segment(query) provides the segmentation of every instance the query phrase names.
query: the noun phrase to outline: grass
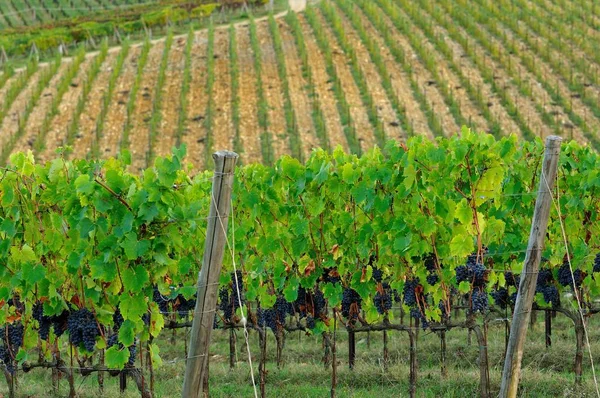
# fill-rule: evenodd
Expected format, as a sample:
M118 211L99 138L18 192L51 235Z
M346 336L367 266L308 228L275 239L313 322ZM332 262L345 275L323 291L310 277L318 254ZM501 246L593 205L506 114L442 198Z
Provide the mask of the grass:
M594 389L587 350L584 354L584 370L583 385L575 389L573 367L575 345L573 328L569 321L559 314L553 321L553 346L546 350L544 340L544 313L538 313L536 326L529 333L524 355L520 397L554 397L558 396L581 397L594 396ZM386 373L382 365L382 333L357 334L357 356L354 370L348 370L347 333L340 331L337 338L338 360L337 397L408 397L408 336L402 332L389 332L388 344L390 364ZM478 351L475 336L471 345L467 344L467 331L453 330L447 333L447 353L448 377L444 380L440 374L439 351L439 338L433 333L420 330L418 340L418 397L470 397L478 395L479 372L477 363ZM287 335L284 351L284 367L278 371L275 362L275 339L269 332L266 395L292 398L328 396L330 388L330 369L325 369L321 361L323 354L320 336L307 336L299 331ZM252 386L241 332L237 332L238 343L237 350L238 362L235 369L229 370L229 331L217 330L213 334L210 365L210 397L253 396ZM187 333L180 329L171 343L172 331L165 332L157 342L164 362L155 372L156 397L178 397L183 383L184 363L184 340L188 338ZM498 393L503 362L504 338L504 324L492 323L488 330L488 341L492 396ZM50 370L33 370L28 375L19 374L18 397L46 397L51 390ZM99 396L95 374L86 378L76 375L75 386L81 398ZM118 378L106 376L104 397L138 397L139 393L132 382L128 381L128 389L122 396L118 392ZM589 329L594 357L600 358L600 318L591 318ZM256 379L258 363L258 336L251 331L250 340ZM68 386L66 380L60 380L59 396L67 396ZM0 394L7 394L6 384L1 383Z

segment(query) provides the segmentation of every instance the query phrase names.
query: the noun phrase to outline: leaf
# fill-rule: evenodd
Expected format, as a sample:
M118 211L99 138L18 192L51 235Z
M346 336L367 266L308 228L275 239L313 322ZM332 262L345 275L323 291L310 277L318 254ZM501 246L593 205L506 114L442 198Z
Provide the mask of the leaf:
M133 345L135 341L135 334L134 332L135 328L135 324L130 320L125 320L119 329L119 333L118 337L120 342L126 347Z
M139 265L134 268L128 268L122 271L122 276L123 284L125 288L131 292L137 292L142 290L148 284L149 280L149 276L147 270L141 265Z
M474 243L473 238L468 232L465 227L461 226L457 226L452 230L453 237L450 243L450 252L451 256L458 257L465 257L474 251Z
M74 184L76 188L76 192L79 194L88 195L94 192L94 182L91 181L89 175L85 174L81 174L75 179Z
M129 350L127 348L119 349L118 345L114 345L106 351L105 355L106 367L114 369L119 369L119 370L123 369L125 365L128 361L130 354Z
M457 205L455 209L455 216L462 224L466 224L470 225L473 221L473 213L471 208L464 197Z

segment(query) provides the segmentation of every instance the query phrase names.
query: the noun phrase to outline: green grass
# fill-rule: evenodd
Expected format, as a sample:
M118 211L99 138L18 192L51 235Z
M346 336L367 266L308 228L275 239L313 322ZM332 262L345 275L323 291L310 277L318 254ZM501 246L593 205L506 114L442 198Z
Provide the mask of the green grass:
M554 397L558 396L581 397L594 396L594 389L587 349L584 353L584 373L582 386L575 389L573 367L575 345L573 327L560 313L553 321L553 346L546 350L544 340L544 313L538 313L536 326L529 332L524 355L520 397ZM382 365L382 333L372 332L369 337L364 333L357 335L357 356L354 370L348 370L347 334L340 331L337 335L338 382L337 397L408 397L408 338L405 332L389 332L388 348L391 364L386 372ZM477 363L478 351L475 336L471 345L467 344L467 331L453 330L447 333L447 351L448 378L442 379L440 372L438 335L420 330L418 340L418 397L472 397L478 395L479 372ZM330 369L325 369L321 361L323 354L320 337L297 332L288 334L283 352L284 366L278 371L275 362L275 339L269 331L266 395L270 397L322 397L330 395ZM229 331L214 330L211 348L210 371L210 397L253 396L245 347L241 345L243 334L238 330L237 363L235 369L229 370ZM171 331L165 332L157 342L164 362L155 372L155 397L178 397L182 388L184 369L184 340L189 337L184 330L178 330L173 344ZM502 323L492 323L488 330L488 341L492 397L498 393L503 362L504 328ZM25 375L19 374L17 397L48 396L51 390L51 371L36 369ZM81 398L99 396L97 380L95 374L89 377L75 376L75 386ZM119 395L118 379L105 375L105 397L138 397L139 393L131 380L125 394ZM600 363L600 318L591 318L589 330L594 358ZM249 332L256 381L258 379L258 338L255 332ZM64 379L60 381L59 396L68 396L68 383ZM0 383L0 394L7 394L6 383Z

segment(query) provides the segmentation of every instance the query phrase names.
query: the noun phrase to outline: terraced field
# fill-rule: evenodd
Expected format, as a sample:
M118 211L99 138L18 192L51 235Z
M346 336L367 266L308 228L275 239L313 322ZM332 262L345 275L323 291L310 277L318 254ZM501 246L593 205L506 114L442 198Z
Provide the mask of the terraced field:
M303 11L226 26L214 26L207 30L114 49L103 48L99 52L37 65L33 62L20 71L6 69L0 76L0 122L1 162L6 162L11 151L29 149L42 161L50 159L58 146L71 145L75 156L111 157L126 148L132 153L134 169L142 169L175 144L187 143L189 159L197 169L205 168L212 152L226 147L242 153L242 162L272 162L285 152L302 159L315 147L335 148L338 144L356 154L390 139L402 140L414 135L433 137L455 134L464 125L499 136L514 133L529 139L556 134L600 147L599 7L591 0L334 0L319 2Z

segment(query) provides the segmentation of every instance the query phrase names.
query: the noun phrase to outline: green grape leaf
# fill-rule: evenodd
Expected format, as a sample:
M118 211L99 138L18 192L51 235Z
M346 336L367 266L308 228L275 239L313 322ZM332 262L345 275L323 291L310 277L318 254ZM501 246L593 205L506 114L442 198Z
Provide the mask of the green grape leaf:
M105 355L106 367L114 369L119 369L119 370L123 369L125 365L128 361L130 353L127 348L119 349L118 345L115 345L106 350Z
M118 337L120 342L126 347L133 345L135 341L135 323L130 320L125 320L119 329L119 333Z

